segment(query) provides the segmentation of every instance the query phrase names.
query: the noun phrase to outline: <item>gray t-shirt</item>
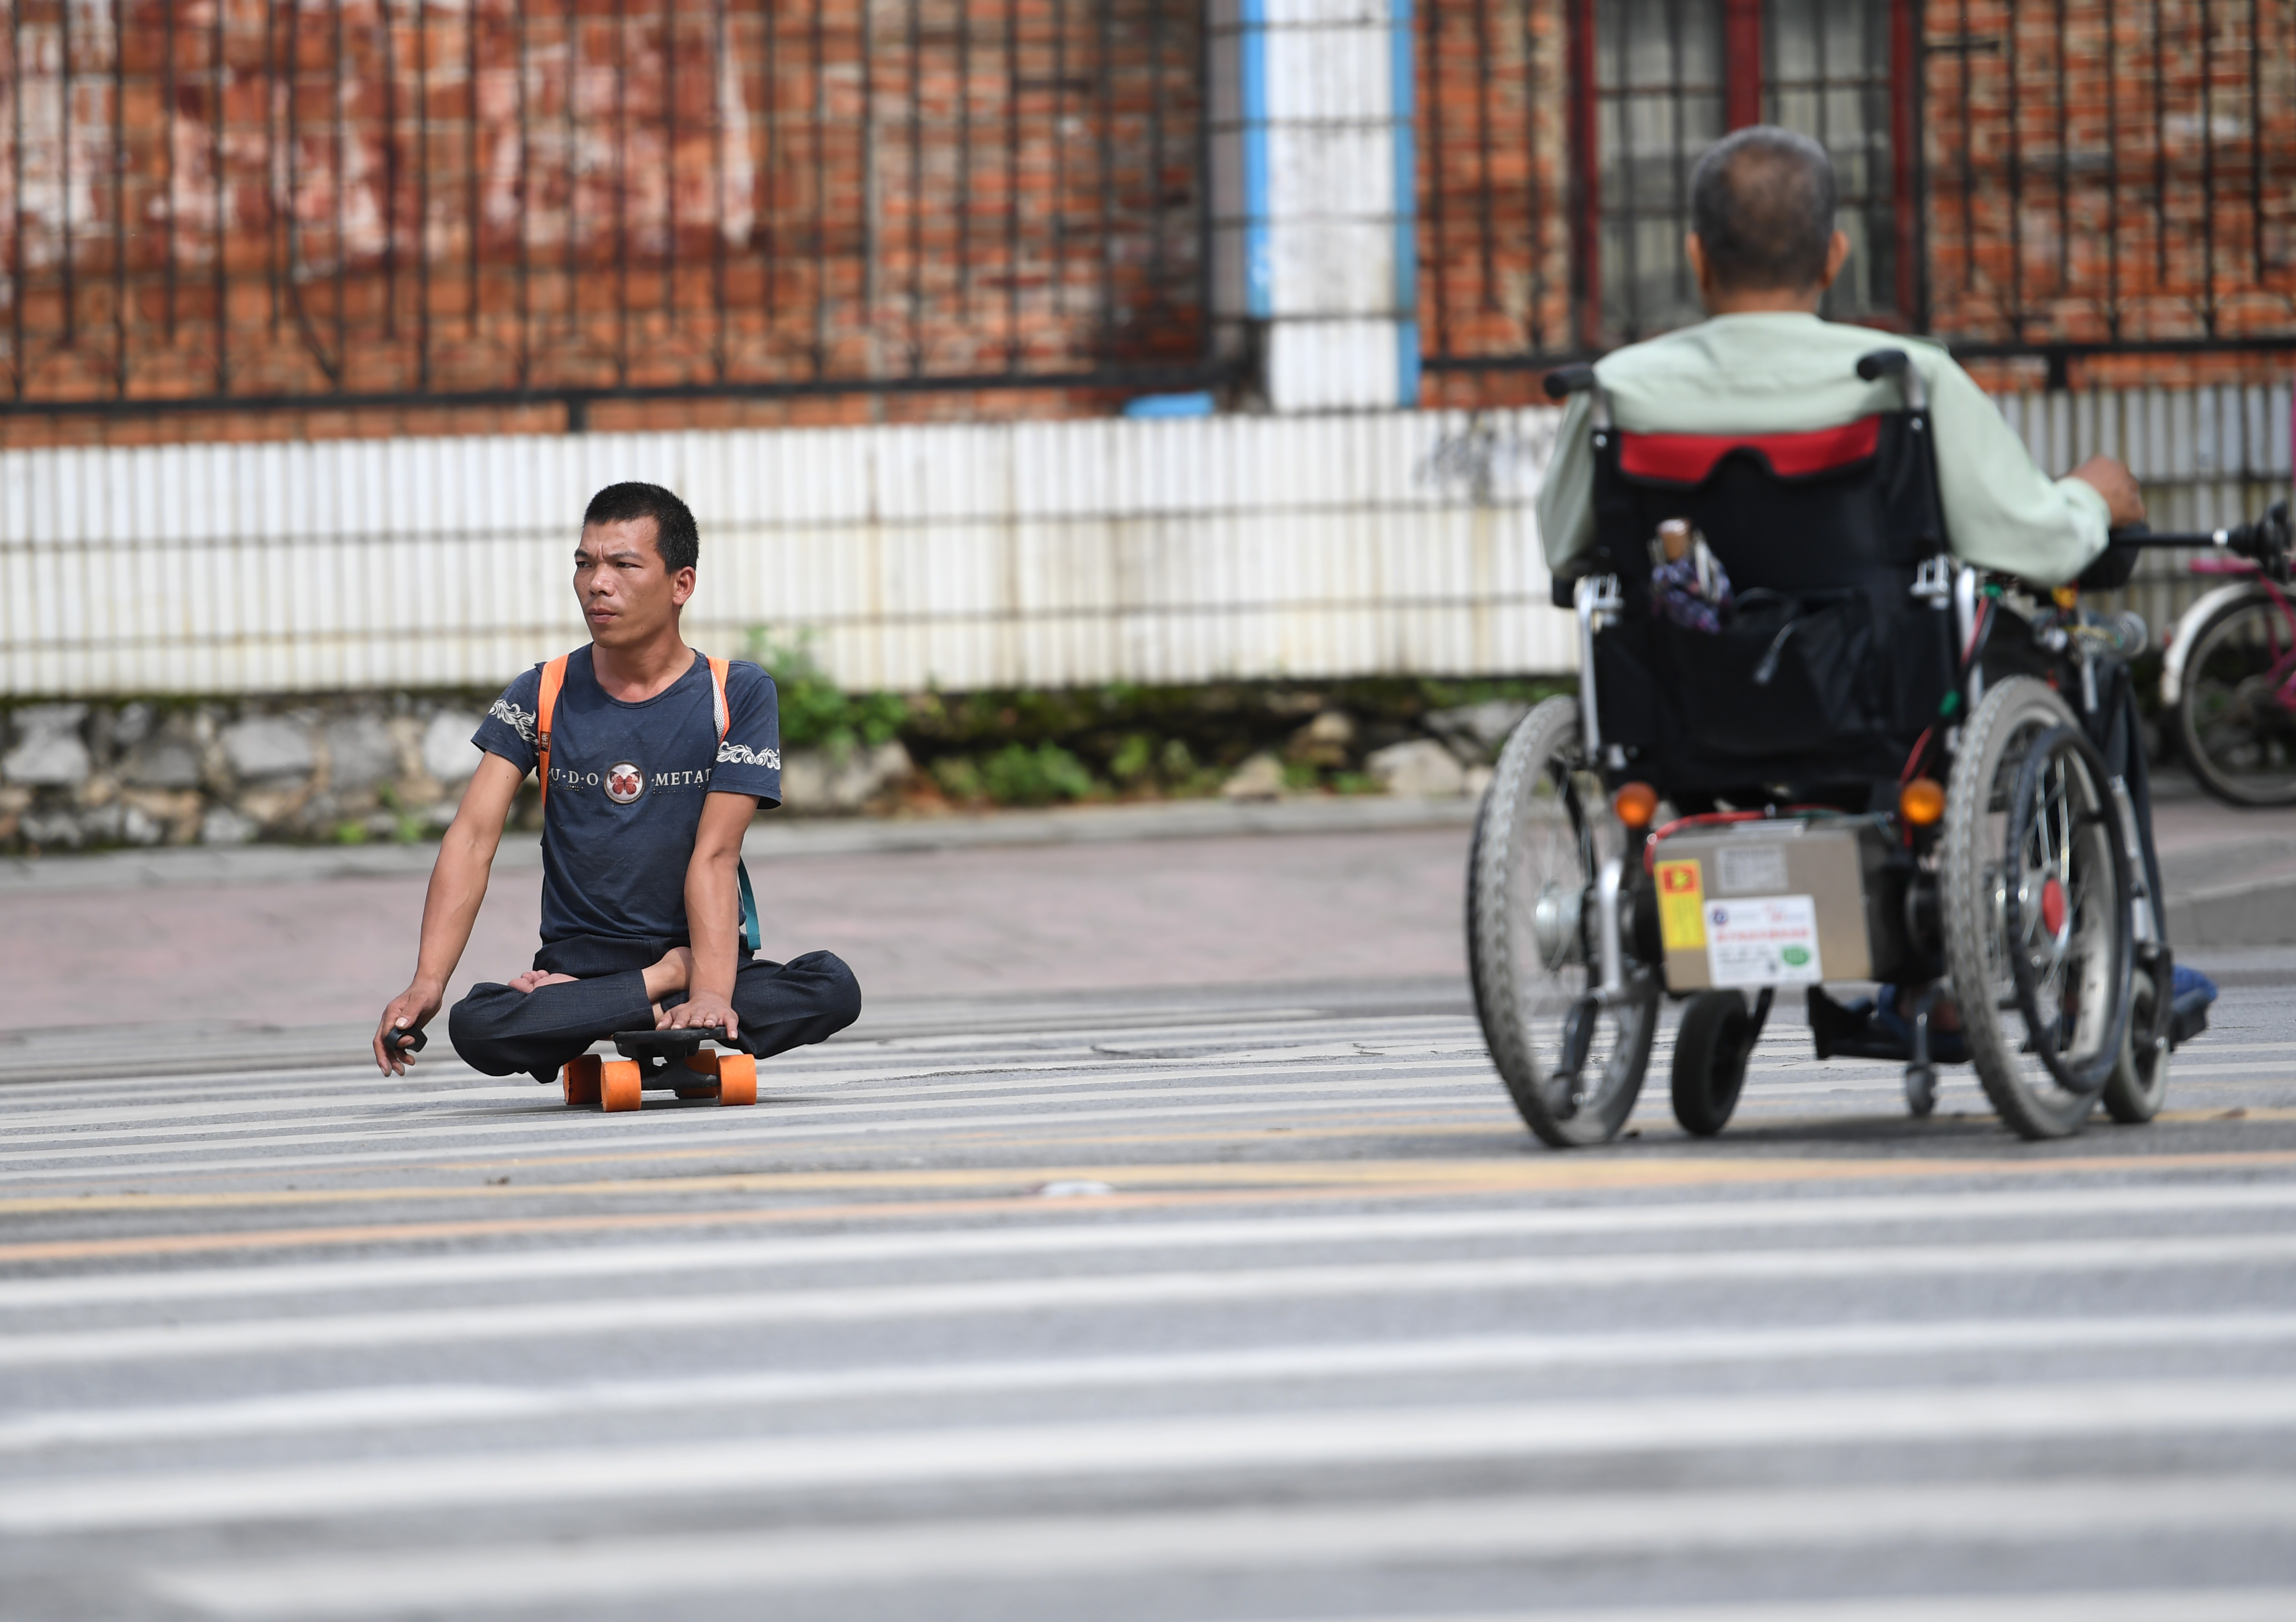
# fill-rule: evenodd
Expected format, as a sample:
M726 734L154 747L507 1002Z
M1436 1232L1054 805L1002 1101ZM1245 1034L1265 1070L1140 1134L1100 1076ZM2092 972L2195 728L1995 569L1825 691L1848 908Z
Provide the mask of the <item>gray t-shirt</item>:
M768 807L780 804L777 700L773 679L754 663L733 662L726 683L731 727L719 743L709 665L698 653L691 668L664 692L642 703L623 703L606 695L594 676L590 647L570 655L552 722L552 779L545 803L541 937L545 943L579 935L660 941L690 938L683 893L704 798L711 791L751 795ZM494 704L472 742L527 772L537 765L537 717L541 673L539 666L521 675Z

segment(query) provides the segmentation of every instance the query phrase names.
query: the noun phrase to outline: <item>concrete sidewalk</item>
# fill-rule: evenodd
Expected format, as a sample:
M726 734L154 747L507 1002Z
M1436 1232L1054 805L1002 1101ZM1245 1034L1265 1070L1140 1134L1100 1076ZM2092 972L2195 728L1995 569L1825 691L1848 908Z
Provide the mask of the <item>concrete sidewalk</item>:
M1131 839L836 852L750 849L769 957L827 947L851 962L870 1003L940 1003L945 1017L976 1001L1174 987L1439 980L1464 990L1460 900L1469 833L1460 803L1439 813L1443 826ZM232 1038L300 1051L310 1031L368 1028L411 973L430 854L416 851L164 852L81 864L96 883L70 886L66 863L0 878L0 901L12 925L0 942L0 1061L37 1045L25 1033L71 1025L76 1043L111 1042L126 1028L177 1032L184 1052ZM449 1000L477 980L503 980L527 967L534 952L540 873L529 840L499 865ZM1285 827L1279 806L1250 809L1264 826Z
M2210 799L2190 778L2175 775L2154 785L2154 837L2168 898L2169 935L2181 949L2296 944L2296 810L2241 810Z

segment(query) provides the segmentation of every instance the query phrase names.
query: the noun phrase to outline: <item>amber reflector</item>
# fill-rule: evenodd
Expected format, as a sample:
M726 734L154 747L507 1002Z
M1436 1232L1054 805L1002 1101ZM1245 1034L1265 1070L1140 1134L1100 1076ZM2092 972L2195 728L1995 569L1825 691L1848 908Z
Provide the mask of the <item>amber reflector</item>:
M1926 827L1937 823L1943 815L1946 796L1944 787L1933 778L1918 778L1904 785L1900 791L1899 808L1902 816L1911 824Z
M1620 821L1630 828L1639 829L1647 826L1654 815L1658 803L1657 792L1647 783L1631 782L1620 786L1614 798L1614 806Z

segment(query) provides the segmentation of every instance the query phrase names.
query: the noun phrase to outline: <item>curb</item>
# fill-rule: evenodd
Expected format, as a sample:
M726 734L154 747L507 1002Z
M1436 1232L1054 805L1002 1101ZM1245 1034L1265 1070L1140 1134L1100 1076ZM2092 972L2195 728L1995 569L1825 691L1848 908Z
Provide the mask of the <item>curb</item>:
M2296 945L2296 876L2282 876L2262 882L2210 887L2179 895L2171 891L2166 905L2169 938L2182 954L2198 948Z
M751 823L742 851L749 860L1040 845L1093 844L1193 838L1358 833L1470 827L1479 806L1476 799L1426 800L1319 796L1260 803L1191 801L922 818L776 819L769 815ZM201 847L127 851L0 860L0 894L194 885L233 885L428 875L436 859L437 845L425 842L404 845ZM539 868L539 836L511 831L498 847L495 871Z

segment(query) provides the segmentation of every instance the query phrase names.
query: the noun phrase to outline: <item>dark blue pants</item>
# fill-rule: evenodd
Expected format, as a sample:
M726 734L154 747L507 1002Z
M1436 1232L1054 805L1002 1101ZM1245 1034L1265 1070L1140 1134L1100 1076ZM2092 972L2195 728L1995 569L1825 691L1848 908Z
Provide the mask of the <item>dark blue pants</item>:
M616 1032L653 1028L654 1017L644 986L644 971L681 942L578 937L545 944L535 958L535 967L578 978L523 993L498 983L478 984L449 1013L448 1032L455 1052L474 1069L494 1076L525 1072L545 1083L554 1080L564 1065ZM736 1046L760 1058L824 1041L855 1021L862 1007L859 985L847 964L830 951L813 951L782 964L751 958L740 963L732 1000L741 1020ZM675 992L662 1000L667 1007L684 1002L685 993Z

